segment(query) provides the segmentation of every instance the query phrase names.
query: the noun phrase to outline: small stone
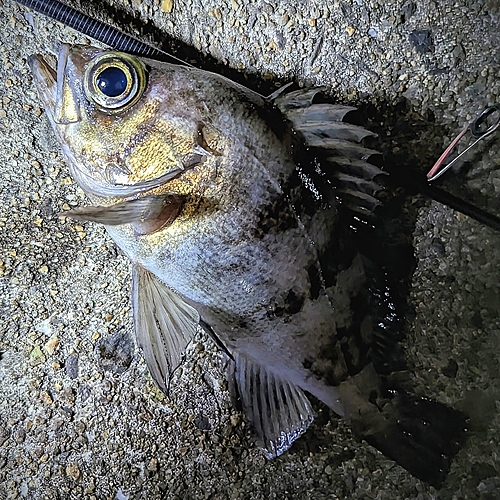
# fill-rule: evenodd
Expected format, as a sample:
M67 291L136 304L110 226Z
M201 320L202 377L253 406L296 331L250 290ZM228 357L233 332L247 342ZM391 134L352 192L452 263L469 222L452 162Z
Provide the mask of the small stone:
M65 470L67 476L71 477L74 481L78 481L81 477L81 473L77 463L73 461L73 463L67 466Z
M284 14L280 19L280 23L283 25L286 25L290 20L290 18L288 14Z
M54 354L59 344L59 340L58 337L51 337L44 347L45 351L50 355Z
M158 460L154 458L152 459L151 459L147 467L149 471L156 471L158 467Z
M30 360L35 364L37 364L45 362L45 358L40 347L41 346L37 346L31 351L30 356Z
M129 367L132 361L134 348L130 337L126 331L120 331L112 335L101 340L96 347L96 355L99 366L103 370L118 374L124 373Z
M6 427L5 427L0 424L0 446L4 444L8 439L10 436L10 430Z
M211 425L209 419L205 416L201 414L200 414L195 417L194 423L199 430L206 431L211 430Z
M412 44L418 53L422 53L433 52L434 50L433 42L430 30L415 30L410 33L409 38L410 43Z
M72 379L76 379L78 376L79 362L79 358L78 354L74 353L69 356L68 357L65 362L65 370L67 375Z
M268 45L268 50L277 50L278 48L278 47L275 41L273 40L272 39Z
M53 402L53 400L49 393L46 391L42 391L40 394L40 398L43 403L48 406L49 404L50 406Z
M86 426L84 422L80 421L76 421L74 425L74 428L76 432L80 435L84 433L86 428Z
M350 37L351 36L355 33L356 29L355 28L351 26L348 26L347 25L346 30Z
M23 442L24 442L26 434L24 429L20 428L14 432L13 437L14 441L19 444Z
M40 267L39 270L40 273L45 275L46 274L48 273L48 269L49 270L47 265L44 265Z
M448 361L448 363L442 370L443 375L444 375L449 378L455 378L458 372L458 364L455 360L450 358Z
M327 465L324 470L324 471L327 475L331 475L333 472L333 470L331 466L329 465Z
M167 13L171 13L173 9L173 0L162 0L161 4L161 8L162 12Z
M59 401L60 401L66 404L71 407L74 406L75 398L74 391L70 388L66 388L61 391L59 395Z

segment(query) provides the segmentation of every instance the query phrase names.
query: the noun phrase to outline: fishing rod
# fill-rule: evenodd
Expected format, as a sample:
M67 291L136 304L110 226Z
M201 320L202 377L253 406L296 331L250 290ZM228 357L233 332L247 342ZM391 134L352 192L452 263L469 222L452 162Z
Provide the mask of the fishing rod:
M135 55L172 63L190 66L188 63L174 56L119 30L115 27L91 17L78 10L71 7L57 0L15 0L19 3L76 30L81 33L101 42L115 49Z

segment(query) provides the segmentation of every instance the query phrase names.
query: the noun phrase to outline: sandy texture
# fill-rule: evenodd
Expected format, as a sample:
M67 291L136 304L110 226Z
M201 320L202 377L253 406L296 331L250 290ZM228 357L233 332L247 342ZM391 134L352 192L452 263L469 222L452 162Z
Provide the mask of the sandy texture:
M228 498L351 499L496 499L500 490L500 404L499 233L445 206L416 196L407 203L420 207L413 236L417 261L411 298L416 314L410 319L406 348L418 391L471 413L471 435L454 463L447 481L439 492L417 480L369 446L354 439L348 425L318 403L315 407L318 416L310 431L286 455L268 463L253 446L241 414L232 409L224 377L224 359L202 335L191 345L187 362L177 377L169 399L156 392L132 338L130 307L130 265L98 225L57 219L56 212L85 203L84 195L69 178L59 148L39 104L26 61L28 54L50 50L58 41L81 42L80 35L7 0L0 5L0 369L0 498L59 499L224 499ZM129 18L113 14L114 22L128 25L135 15L137 26L149 20L147 31L173 36L200 51L194 62L220 61L248 73L252 87L294 80L307 85L325 85L340 102L354 102L392 118L383 125L385 148L396 154L410 143L418 167L427 168L462 126L487 105L500 101L500 6L497 0L415 1L376 2L367 0L322 2L215 0L109 2L102 14L105 20L115 12L129 12ZM474 152L472 169L453 173L443 186L454 192L466 192L474 202L499 215L500 169L500 135Z

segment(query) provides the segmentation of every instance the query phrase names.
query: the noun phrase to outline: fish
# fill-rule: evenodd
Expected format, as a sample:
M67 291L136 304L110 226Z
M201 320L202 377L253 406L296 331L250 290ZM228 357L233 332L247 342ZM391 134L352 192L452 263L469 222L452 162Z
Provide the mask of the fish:
M61 44L55 69L44 55L30 56L29 65L42 103L74 179L93 203L61 215L100 223L132 263L132 307L135 336L153 380L165 394L186 349L200 326L228 356L230 386L255 434L257 443L269 459L281 455L305 432L315 417L308 393L323 402L338 415L349 420L357 435L419 478L438 487L442 484L466 435L467 419L463 413L439 402L413 394L400 341L403 327L387 269L403 247L387 244L370 229L383 202L385 170L380 169L378 152L364 145L373 133L347 119L356 108L317 100L320 89L282 90L267 98L220 75L191 67L161 62L108 49Z

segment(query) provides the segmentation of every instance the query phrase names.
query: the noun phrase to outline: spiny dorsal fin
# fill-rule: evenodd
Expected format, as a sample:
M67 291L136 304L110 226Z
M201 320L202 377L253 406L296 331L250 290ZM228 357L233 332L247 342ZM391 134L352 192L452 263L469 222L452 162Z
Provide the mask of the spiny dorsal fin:
M325 121L320 121L300 123L294 129L301 131L305 138L307 143L314 139L323 138L331 138L354 142L359 142L369 136L374 137L376 134L362 127L346 123L324 120Z
M307 107L311 105L316 95L322 92L323 88L313 88L309 89L301 89L283 94L281 92L277 94L273 101L280 110L286 114L286 110ZM273 99L273 96L269 97Z
M313 411L309 401L301 389L271 372L265 367L243 355L235 354L235 378L243 409L255 432L259 445L265 453L267 458L277 457L290 448L294 441L305 432L313 419Z
M186 347L195 334L199 319L198 312L170 289L154 275L140 266L134 265L133 270L132 301L135 333L138 345L142 349L145 361L154 380L158 386L164 393L168 392L169 382L174 370L180 365Z
M381 156L379 152L369 149L362 144L363 139L377 135L360 126L349 123L351 113L357 111L354 107L325 103L314 103L315 97L322 89L310 89L296 91L278 97L275 102L282 112L291 123L294 130L302 136L304 143L320 161L321 172L335 188L335 195L354 216L362 215L364 219L371 219L374 211L380 204L379 194L386 188L378 182L384 172L375 165ZM357 200L362 201L361 206L357 207Z

